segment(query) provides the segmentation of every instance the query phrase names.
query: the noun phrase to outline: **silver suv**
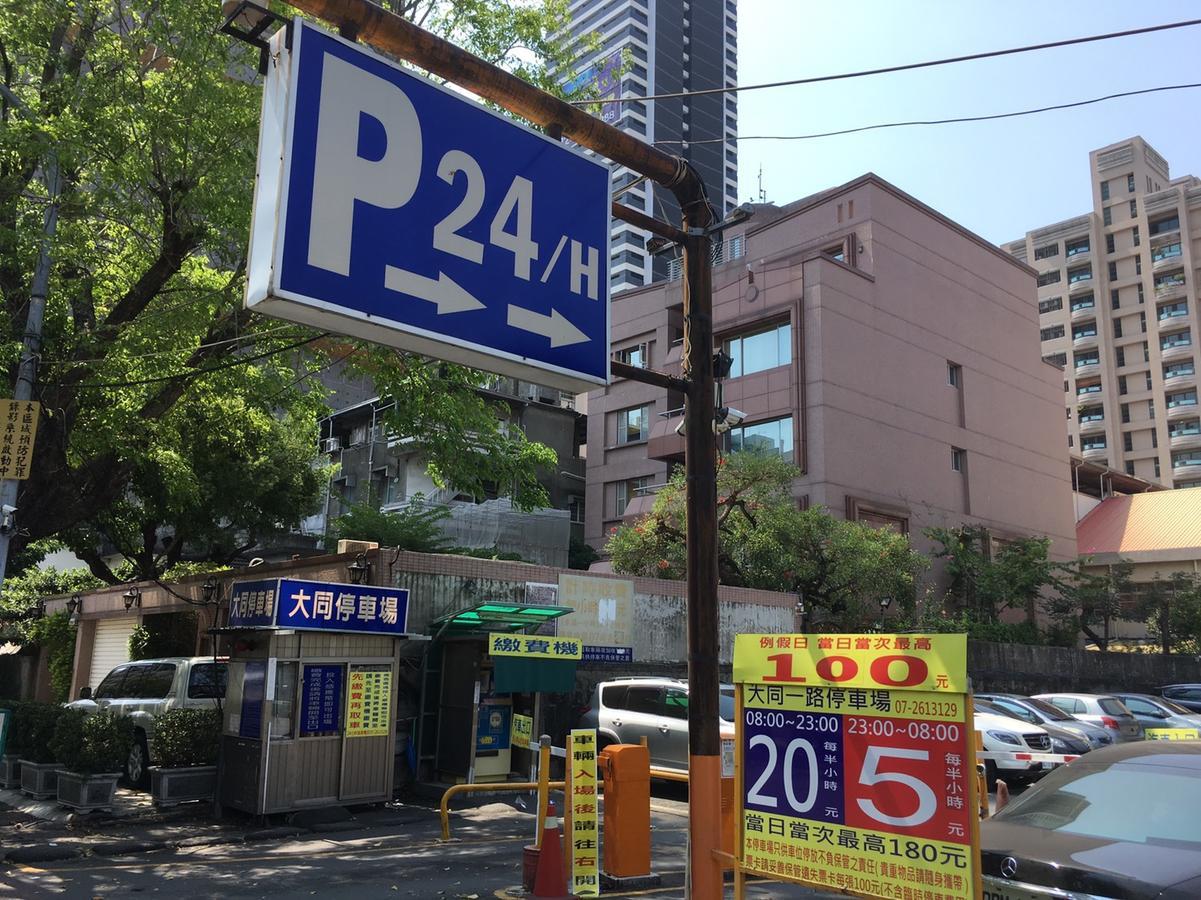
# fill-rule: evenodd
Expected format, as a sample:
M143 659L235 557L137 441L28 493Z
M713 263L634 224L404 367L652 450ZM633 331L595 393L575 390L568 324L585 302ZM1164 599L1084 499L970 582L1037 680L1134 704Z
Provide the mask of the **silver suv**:
M648 745L651 766L682 771L688 770L688 683L682 680L657 677L633 677L603 682L596 685L588 707L582 714L579 727L597 729L598 750L613 743L640 743L644 736ZM723 742L734 740L734 685L722 685L719 700L720 734Z
M81 709L88 713L106 709L116 714L127 716L134 722L135 736L125 767L125 775L132 784L144 787L148 782L148 767L154 758L154 719L162 713L172 708L213 708L225 697L227 678L227 662L209 657L179 657L136 661L117 666L104 678L94 692L68 704L68 708Z

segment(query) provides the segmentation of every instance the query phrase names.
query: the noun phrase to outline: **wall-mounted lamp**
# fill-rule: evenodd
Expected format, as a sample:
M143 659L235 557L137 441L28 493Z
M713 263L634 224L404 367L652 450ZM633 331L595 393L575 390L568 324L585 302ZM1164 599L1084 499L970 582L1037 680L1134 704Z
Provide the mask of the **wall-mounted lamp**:
M890 606L893 601L891 597L884 597L879 601L881 619L885 615Z
M66 608L71 624L74 625L78 623L80 618L80 613L82 609L82 597L75 593L66 603Z
M206 605L212 604L215 600L219 600L219 590L220 584L215 576L210 574L205 580L201 586L203 600Z
M357 585L361 585L365 583L370 576L371 563L367 560L365 551L358 553L353 562L347 564L347 569L348 575L352 584Z
M131 587L122 595L125 609L128 611L136 606L140 607L141 597L141 591L136 585Z

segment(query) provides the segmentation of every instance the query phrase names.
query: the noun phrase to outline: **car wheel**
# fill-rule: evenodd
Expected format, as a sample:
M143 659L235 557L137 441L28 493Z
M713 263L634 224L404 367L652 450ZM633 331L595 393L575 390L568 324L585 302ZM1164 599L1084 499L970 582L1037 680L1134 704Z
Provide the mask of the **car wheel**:
M149 783L149 757L145 736L138 734L135 738L127 757L125 768L125 775L128 782L136 788L146 788Z

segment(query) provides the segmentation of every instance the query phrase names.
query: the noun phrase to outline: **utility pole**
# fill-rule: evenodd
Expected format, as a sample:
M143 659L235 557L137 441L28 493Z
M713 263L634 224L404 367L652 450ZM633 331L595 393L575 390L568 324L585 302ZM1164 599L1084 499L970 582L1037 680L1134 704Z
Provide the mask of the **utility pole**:
M52 262L52 249L57 227L61 191L60 172L56 150L52 148L47 151L43 166L43 179L48 193L38 257L31 282L30 295L21 355L12 400L19 402L32 401L42 343L42 330ZM17 526L17 502L20 483L17 479L2 479L0 483L0 587L5 581L11 540ZM27 107L19 99L4 87L5 96L23 115L27 115Z
M366 0L288 0L291 6L338 26L341 33L444 78L536 124L635 171L673 192L683 215L679 229L615 204L614 214L683 245L685 258L684 293L685 338L684 379L613 364L613 371L653 384L681 390L686 394L687 548L690 803L689 842L690 895L697 900L719 900L723 892L720 852L720 765L718 649L716 468L715 454L711 260L709 230L715 222L701 179L685 159L661 151Z

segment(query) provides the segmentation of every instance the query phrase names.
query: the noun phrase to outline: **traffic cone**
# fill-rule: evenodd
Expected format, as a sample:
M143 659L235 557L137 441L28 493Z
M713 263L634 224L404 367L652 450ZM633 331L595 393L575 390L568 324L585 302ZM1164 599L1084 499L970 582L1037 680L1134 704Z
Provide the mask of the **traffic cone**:
M553 801L548 801L546 816L538 860L532 896L540 898L554 898L560 900L571 897L568 893L564 868L561 829L556 815Z

